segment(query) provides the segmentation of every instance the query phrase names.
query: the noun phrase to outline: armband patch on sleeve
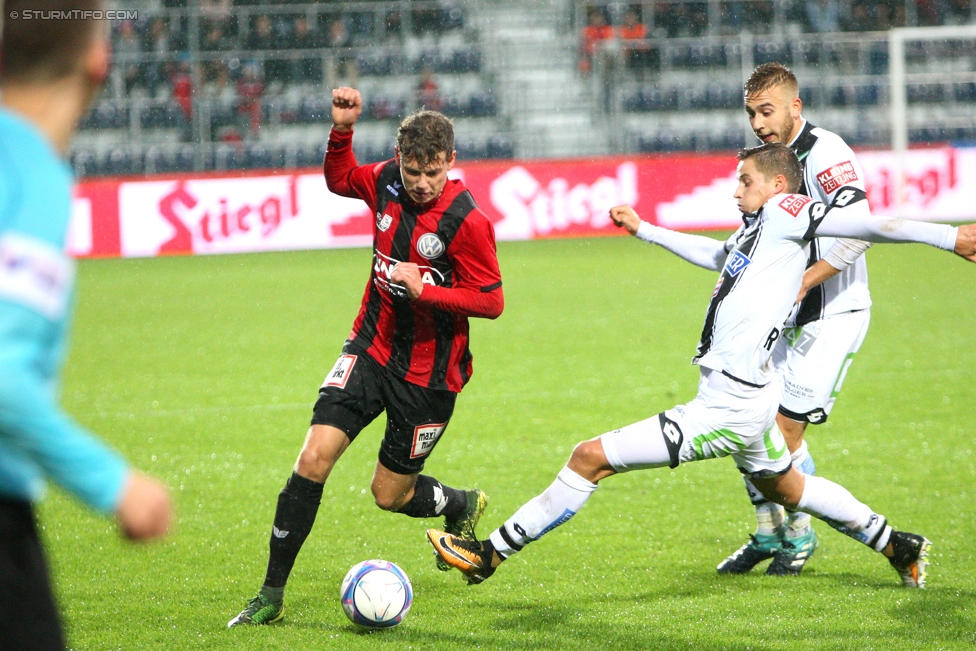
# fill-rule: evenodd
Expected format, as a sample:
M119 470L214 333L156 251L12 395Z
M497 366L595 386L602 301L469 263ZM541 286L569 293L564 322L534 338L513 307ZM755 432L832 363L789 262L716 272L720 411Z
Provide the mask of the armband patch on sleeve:
M866 200L867 196L865 191L859 188L852 186L842 187L837 193L831 203L831 208L838 207L842 208L853 203Z
M845 162L835 165L817 174L817 180L824 192L828 194L845 185L853 181L859 180L853 164L850 160Z
M0 299L23 305L51 319L58 319L64 316L73 284L75 269L74 262L61 251L43 240L14 233L0 234Z

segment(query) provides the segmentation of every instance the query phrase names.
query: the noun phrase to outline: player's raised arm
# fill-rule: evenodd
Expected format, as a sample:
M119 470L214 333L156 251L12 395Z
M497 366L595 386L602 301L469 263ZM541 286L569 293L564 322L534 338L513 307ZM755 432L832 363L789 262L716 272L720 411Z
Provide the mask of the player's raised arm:
M844 191L840 192L832 205L812 228L816 235L854 238L877 243L922 243L953 252L968 260L976 262L976 225L953 227L949 225L892 218L879 218L870 213L863 198L864 192L858 189L848 189L846 196Z
M348 87L340 87L332 91L332 116L334 129L340 132L349 132L362 113L362 97L358 90Z
M332 109L333 127L330 133L323 168L327 186L332 193L342 196L362 199L375 211L375 180L383 166L359 166L352 148L353 128L362 111L362 97L358 90L347 87L341 87L333 90Z
M717 271L723 268L728 253L724 242L704 236L683 233L656 226L642 220L631 206L622 205L611 208L610 218L616 226L625 228L629 233L646 242L659 245L691 263L709 270Z

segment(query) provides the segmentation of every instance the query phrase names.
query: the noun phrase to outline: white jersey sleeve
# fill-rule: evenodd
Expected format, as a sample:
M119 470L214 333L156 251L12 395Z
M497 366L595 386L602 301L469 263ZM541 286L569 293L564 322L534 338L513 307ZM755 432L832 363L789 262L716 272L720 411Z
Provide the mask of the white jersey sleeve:
M693 264L716 272L722 268L731 245L727 242L723 242L705 236L683 233L660 227L642 221L636 234L637 238L649 243L656 244Z
M823 204L817 203L809 209L813 233L807 235L822 234L857 238L867 241L883 243L919 243L926 244L948 251L954 251L959 229L949 225L888 218L879 218L871 215L867 205L866 194L860 188L846 187L837 193L831 206L827 207Z
M806 123L792 146L800 159L804 169L804 181L801 192L829 206L842 187L865 189L865 176L854 152L839 135ZM800 325L829 316L865 309L871 306L867 269L862 253L867 247L859 243L847 242L846 250L843 241L828 259L837 268L843 267L840 273L814 288L808 293L795 316L795 324ZM838 241L832 237L821 237L811 243L808 266L825 257Z

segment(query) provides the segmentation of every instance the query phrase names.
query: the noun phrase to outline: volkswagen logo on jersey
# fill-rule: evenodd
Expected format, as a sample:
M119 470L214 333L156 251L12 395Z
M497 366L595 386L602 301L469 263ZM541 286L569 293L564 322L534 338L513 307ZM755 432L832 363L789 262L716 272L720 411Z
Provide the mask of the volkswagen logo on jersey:
M735 277L747 266L751 263L751 259L740 251L734 250L728 257L725 267L725 270L729 273L730 277Z
M420 237L417 243L417 250L420 255L427 259L434 259L440 256L444 253L444 244L436 234L432 233L426 233Z

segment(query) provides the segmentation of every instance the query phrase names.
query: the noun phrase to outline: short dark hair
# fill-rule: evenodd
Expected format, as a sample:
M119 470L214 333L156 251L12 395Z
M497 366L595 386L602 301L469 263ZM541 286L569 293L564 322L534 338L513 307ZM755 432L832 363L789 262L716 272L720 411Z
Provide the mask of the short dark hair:
M396 142L400 157L414 160L420 167L426 167L436 160L439 154L444 153L448 161L454 151L454 132L451 120L437 111L419 110L404 118L399 127Z
M45 19L23 19L24 13L38 10L56 12L66 16L75 11L95 11L102 7L100 0L5 0L3 8L4 14L2 40L0 47L0 81L20 83L44 83L57 81L72 74L77 68L81 58L94 39L98 25L94 19L76 17ZM11 15L18 15L22 17L14 20Z
M753 147L740 150L737 155L738 160L743 161L754 157L757 170L769 180L779 174L784 175L787 183L787 190L790 194L799 191L803 178L803 169L794 151L788 146L782 143L772 142Z
M779 63L772 62L762 64L754 69L743 88L744 99L775 86L783 86L798 94L799 86L795 74L787 67Z

